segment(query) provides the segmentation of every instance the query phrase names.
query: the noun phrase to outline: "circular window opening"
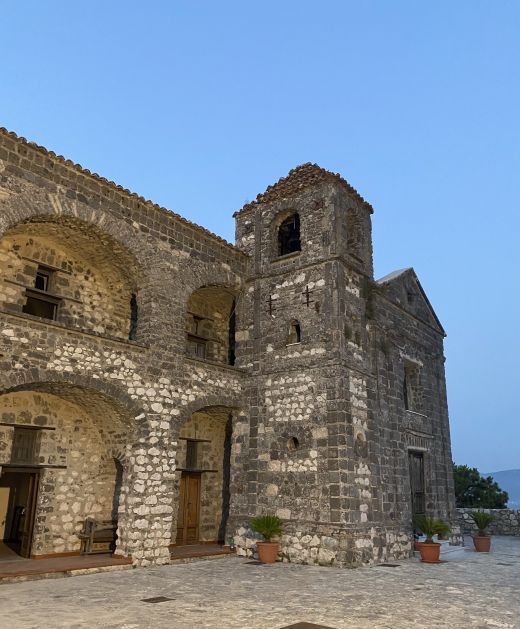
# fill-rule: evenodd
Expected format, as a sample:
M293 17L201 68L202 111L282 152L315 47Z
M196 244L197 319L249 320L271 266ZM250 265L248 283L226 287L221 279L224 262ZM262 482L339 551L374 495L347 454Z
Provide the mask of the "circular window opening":
M287 448L290 452L291 451L298 449L299 445L299 440L295 437L289 437L287 441Z

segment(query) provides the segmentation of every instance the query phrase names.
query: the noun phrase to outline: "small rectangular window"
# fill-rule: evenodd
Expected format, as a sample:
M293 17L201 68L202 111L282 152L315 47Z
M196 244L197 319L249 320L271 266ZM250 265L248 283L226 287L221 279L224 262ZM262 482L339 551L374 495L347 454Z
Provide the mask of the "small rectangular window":
M38 432L39 430L14 427L13 440L11 455L11 463L30 464L34 463L36 452L36 447Z
M35 283L34 287L39 290L43 291L48 292L50 287L50 274L48 271L44 270L40 267L39 267L36 274Z
M188 343L187 347L188 355L197 358L205 359L207 355L207 343L203 340L197 339L192 337L188 337Z
M187 440L186 451L186 469L192 470L198 469L198 442L194 440Z
M43 266L38 266L34 281L34 288L26 288L26 303L22 308L22 312L38 317L52 320L56 320L57 316L57 309L60 299L50 295L47 296L41 293L47 293L51 291L53 271Z
M403 390L404 409L416 412L421 412L422 408L422 394L420 372L420 365L414 362L406 360L404 367Z
M52 320L56 320L57 307L57 303L28 294L26 303L22 309L23 312L38 317Z

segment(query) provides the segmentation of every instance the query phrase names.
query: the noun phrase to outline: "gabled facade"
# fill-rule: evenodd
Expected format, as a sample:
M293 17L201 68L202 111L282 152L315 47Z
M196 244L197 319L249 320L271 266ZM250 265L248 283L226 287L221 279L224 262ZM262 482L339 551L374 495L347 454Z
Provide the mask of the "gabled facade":
M412 269L373 281L371 207L343 178L311 164L303 164L236 213L236 247L190 222L3 130L0 134L0 495L5 497L3 540L24 556L71 554L85 550L82 535L88 518L113 526L116 555L130 556L135 564L167 563L171 545L234 539L239 554L252 554L255 540L247 524L253 515L275 512L285 520L281 557L293 561L331 565L357 565L406 556L411 553L413 512L425 511L455 522L449 432L444 373L443 331Z

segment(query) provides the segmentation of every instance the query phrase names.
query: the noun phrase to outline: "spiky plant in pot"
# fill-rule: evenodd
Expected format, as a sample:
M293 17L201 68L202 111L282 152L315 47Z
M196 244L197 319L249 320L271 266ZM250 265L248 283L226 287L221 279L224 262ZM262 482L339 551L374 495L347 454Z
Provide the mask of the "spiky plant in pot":
M489 552L491 545L491 539L486 530L489 525L493 522L495 518L492 514L481 511L474 511L469 513L477 526L479 532L472 537L476 552Z
M283 521L278 516L270 514L254 517L250 522L252 530L262 535L265 541L263 542L257 542L257 548L260 560L264 563L275 563L279 550L279 542L272 542L273 538L281 535L283 528Z
M450 533L450 526L442 520L424 515L419 515L414 518L414 526L422 531L426 538L424 542L419 545L419 551L421 555L421 561L429 563L435 563L439 562L440 550L440 544L433 541L433 535L446 536Z

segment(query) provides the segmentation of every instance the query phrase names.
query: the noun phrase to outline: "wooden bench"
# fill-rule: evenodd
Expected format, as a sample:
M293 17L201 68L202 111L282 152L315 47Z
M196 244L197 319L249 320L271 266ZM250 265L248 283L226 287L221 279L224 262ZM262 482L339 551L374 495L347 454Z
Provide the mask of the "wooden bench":
M83 524L83 530L78 535L81 541L81 554L92 554L113 552L115 548L117 525L117 521L98 521L93 518L87 517Z

